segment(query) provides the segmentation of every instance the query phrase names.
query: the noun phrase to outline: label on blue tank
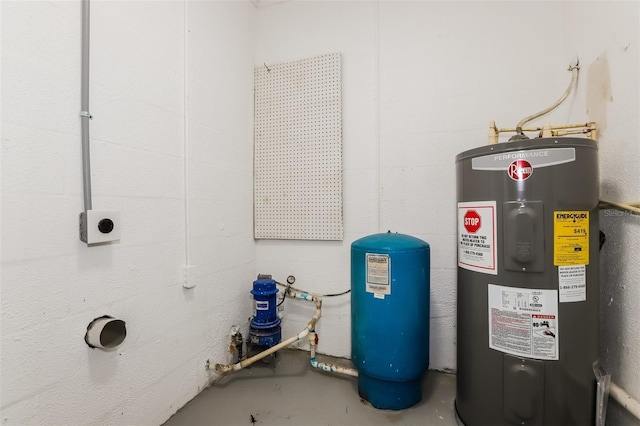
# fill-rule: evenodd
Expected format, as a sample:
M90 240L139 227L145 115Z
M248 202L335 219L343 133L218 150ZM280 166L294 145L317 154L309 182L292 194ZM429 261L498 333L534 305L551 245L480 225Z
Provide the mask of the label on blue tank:
M389 254L384 254L366 253L366 292L373 293L376 298L384 298L384 295L390 295L391 293L390 277L391 273L391 260Z
M258 310L268 310L269 308L269 302L267 301L255 301L255 309Z

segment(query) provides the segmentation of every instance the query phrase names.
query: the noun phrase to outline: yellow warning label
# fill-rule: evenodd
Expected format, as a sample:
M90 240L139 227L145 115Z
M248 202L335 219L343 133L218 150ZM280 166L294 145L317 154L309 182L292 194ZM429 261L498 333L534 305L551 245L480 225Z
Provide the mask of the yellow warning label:
M589 211L554 211L554 266L561 266L584 265L589 265Z

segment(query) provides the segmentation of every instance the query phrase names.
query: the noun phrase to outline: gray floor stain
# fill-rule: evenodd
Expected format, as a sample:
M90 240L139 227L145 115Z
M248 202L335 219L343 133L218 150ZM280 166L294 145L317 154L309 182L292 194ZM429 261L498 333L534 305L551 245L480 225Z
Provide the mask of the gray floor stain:
M284 350L279 353L274 365L257 365L228 375L213 386L205 390L180 410L163 425L167 426L190 425L241 425L278 426L285 425L308 426L373 425L456 425L453 404L455 396L455 375L429 371L423 382L423 397L421 402L408 409L396 411L376 409L358 396L356 378L333 375L315 369L309 366L309 352L294 350ZM340 363L347 365L350 361L338 359ZM330 363L336 360L324 356Z

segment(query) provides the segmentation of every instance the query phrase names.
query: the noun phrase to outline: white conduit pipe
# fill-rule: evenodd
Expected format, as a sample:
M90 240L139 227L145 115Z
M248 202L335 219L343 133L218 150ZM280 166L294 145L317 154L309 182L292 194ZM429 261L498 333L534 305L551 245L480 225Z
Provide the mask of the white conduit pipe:
M306 328L296 335L250 358L244 360L235 364L228 365L220 364L215 364L215 370L223 373L241 370L246 367L306 337L310 331L315 329L315 325L321 314L321 308L322 302L321 298L303 293L299 293L297 297L306 300L312 300L316 302L316 310L314 315L308 324Z
M609 395L616 401L624 408L635 417L640 420L640 402L635 399L624 390L614 383L612 381L610 384Z
M90 55L90 4L89 0L83 0L82 5L82 31L81 54L81 109L80 113L81 121L81 139L82 149L83 183L84 211L92 210L91 176L90 163L90 136L89 121L92 117L89 111Z
M188 78L189 74L188 64L189 54L189 47L188 38L189 34L187 1L185 1L183 10L184 20L184 34L183 49L184 53L183 60L183 84L184 88L183 119L183 137L184 141L183 146L184 191L185 231L185 265L183 271L183 279L182 284L183 288L190 289L194 288L196 285L191 272L194 265L192 263L192 249L191 226L190 222L191 214L191 202L190 195L191 181L189 171L190 162L189 139L189 82Z

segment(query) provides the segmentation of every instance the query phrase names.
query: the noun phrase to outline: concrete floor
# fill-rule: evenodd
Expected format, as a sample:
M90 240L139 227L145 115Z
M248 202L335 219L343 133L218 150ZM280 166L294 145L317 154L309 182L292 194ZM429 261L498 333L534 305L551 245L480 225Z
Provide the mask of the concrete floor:
M278 353L278 357L270 363L259 362L250 368L229 374L196 397L166 422L163 426L192 425L252 425L252 418L258 426L295 425L301 426L324 425L455 425L454 403L455 393L455 375L429 371L424 379L422 402L412 407L401 411L379 410L361 401L357 389L357 379L325 373L310 366L308 352L296 350L283 350ZM349 366L349 360L334 359L320 355L318 360Z

